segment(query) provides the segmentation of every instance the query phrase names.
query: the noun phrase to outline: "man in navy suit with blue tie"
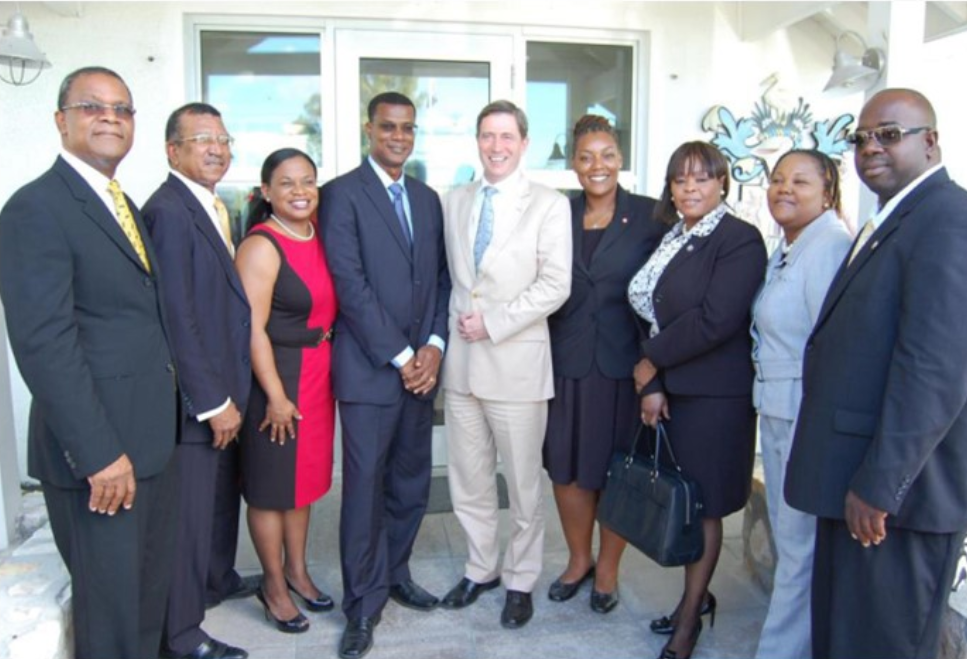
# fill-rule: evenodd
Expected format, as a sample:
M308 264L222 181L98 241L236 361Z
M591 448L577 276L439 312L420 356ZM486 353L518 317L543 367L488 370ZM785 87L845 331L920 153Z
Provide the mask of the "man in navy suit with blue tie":
M206 591L215 534L227 531L216 527L227 526L237 534L239 486L229 478L218 478L224 460L229 472L237 460L235 443L250 390L250 308L233 262L234 251L227 211L214 190L231 163L231 141L217 109L204 103L191 103L173 111L166 125L166 152L171 171L167 179L145 204L143 211L163 271L167 276L162 292L171 328L172 346L178 368L182 410L180 441L176 450L180 480L179 521L173 579L167 610L164 640L166 655L194 659L245 659L247 652L210 637L200 628L205 616ZM229 500L227 519L217 516L218 500Z
M855 146L855 165L860 178L878 197L878 206L834 279L806 347L803 378L803 398L788 467L784 495L791 506L817 516L812 602L813 659L926 659L938 656L940 630L967 523L967 336L963 328L967 303L967 192L951 180L942 164L935 111L924 95L909 89L885 89L865 104L850 140Z
M344 591L343 610L348 622L338 652L343 659L359 659L372 648L374 628L389 597L404 607L425 611L435 608L440 601L413 581L408 562L426 507L430 484L433 401L447 336L447 314L450 286L442 234L442 214L439 196L419 180L403 174L403 166L413 150L416 127L415 107L409 97L388 91L371 99L365 129L370 145L369 156L358 168L329 182L321 191L320 222L327 257L339 300L332 359L333 383L342 425L343 462L340 543Z

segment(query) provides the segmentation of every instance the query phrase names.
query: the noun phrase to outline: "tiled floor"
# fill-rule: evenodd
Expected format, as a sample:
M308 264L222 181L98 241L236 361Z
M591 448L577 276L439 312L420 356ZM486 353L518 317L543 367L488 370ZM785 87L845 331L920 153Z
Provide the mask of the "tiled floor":
M665 639L648 632L647 622L673 608L680 594L683 570L661 568L633 549L627 551L621 567L621 604L608 615L599 615L588 608L589 585L570 601L556 604L545 597L548 586L566 565L567 553L548 483L545 499L547 522L544 571L535 594L535 616L523 630L507 631L498 624L505 593L502 588L483 594L476 604L462 611L437 610L424 614L388 602L375 633L375 645L368 659L491 659L512 658L545 659L657 658ZM726 519L725 546L711 587L720 602L714 629L705 628L693 656L697 659L736 659L753 657L768 598L751 580L741 558L741 513ZM256 600L227 602L209 612L205 628L213 637L248 649L252 659L323 659L336 656L345 621L340 611L309 615L312 625L307 633L291 636L278 632L264 618ZM452 512L426 516L417 540L411 565L414 580L441 597L462 575L467 552L462 531ZM314 506L310 543L310 569L317 584L339 600L341 589L338 553L339 482L332 492ZM248 538L242 537L238 566L246 574L258 571L258 564Z

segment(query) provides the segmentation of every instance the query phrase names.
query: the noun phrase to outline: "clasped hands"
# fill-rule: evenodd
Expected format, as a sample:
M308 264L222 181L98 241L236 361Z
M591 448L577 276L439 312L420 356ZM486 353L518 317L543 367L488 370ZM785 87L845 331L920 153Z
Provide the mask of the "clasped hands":
M418 350L415 355L405 364L399 370L405 389L415 395L422 395L428 393L436 386L439 370L442 360L442 352L438 347L431 345L425 345Z

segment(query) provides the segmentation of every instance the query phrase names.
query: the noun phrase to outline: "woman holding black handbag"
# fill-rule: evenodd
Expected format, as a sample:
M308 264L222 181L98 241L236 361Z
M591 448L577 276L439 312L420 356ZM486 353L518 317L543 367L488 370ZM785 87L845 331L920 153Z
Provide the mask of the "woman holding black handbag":
M700 484L704 499L704 555L685 567L685 590L673 613L651 623L652 632L671 635L659 658L682 659L690 657L702 629L701 614L711 613L713 623L716 601L707 590L722 546L722 518L744 506L750 493L755 441L755 415L751 397L753 377L749 328L751 304L764 276L767 256L759 230L729 214L725 202L729 187L728 163L723 155L711 144L689 141L674 151L667 167L664 189L655 216L673 225L656 251L630 282L628 294L632 309L651 326L640 345L641 358L634 370L643 421L652 427L662 420L682 470Z

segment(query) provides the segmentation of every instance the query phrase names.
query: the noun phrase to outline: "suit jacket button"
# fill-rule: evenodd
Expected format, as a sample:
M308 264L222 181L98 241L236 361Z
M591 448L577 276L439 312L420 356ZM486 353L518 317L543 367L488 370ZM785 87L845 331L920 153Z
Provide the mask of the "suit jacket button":
M151 279L149 276L145 276L143 280L143 285L147 288L151 288L153 284Z
M243 319L242 326L245 328L249 328L251 324L249 319L245 319L244 321Z
M175 368L173 364L169 362L170 363L167 363L165 367L168 373L175 373Z

